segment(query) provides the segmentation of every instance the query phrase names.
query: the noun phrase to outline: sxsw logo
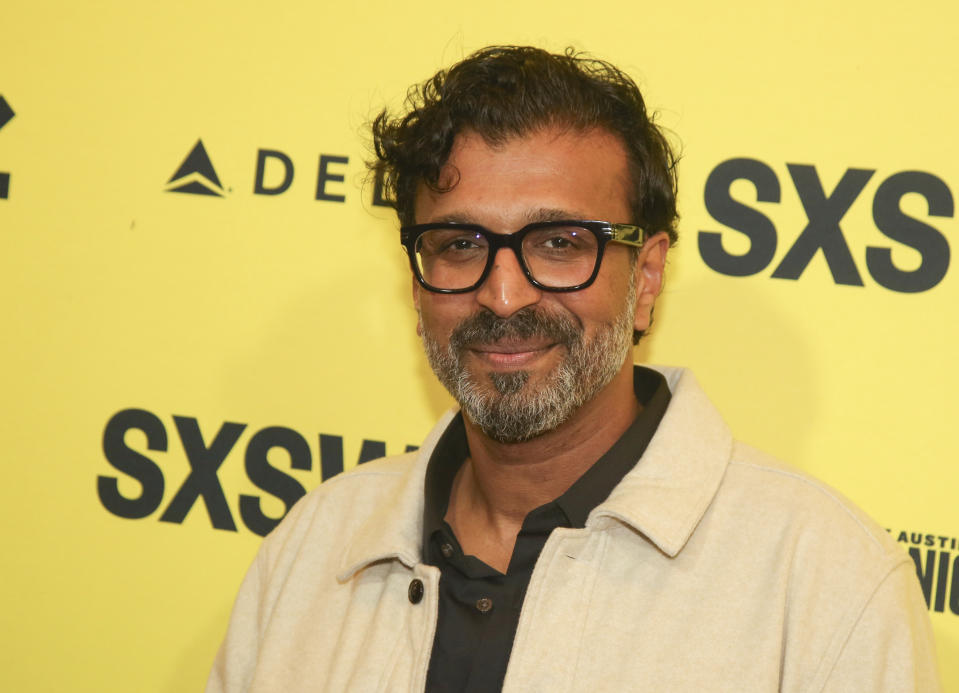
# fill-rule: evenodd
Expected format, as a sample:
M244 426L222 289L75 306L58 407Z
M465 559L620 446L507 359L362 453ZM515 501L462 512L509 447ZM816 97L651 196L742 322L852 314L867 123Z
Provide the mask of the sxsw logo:
M14 112L2 95L0 95L0 130L15 116ZM7 199L9 195L10 179L10 173L0 172L0 199Z
M304 435L285 426L266 426L243 438L248 424L224 421L215 433L210 429L202 432L197 417L172 415L172 426L151 411L128 407L114 414L105 425L101 448L112 471L97 476L97 494L102 505L110 514L127 519L144 519L165 506L157 520L181 525L194 506L204 506L213 529L238 532L238 520L250 531L261 536L268 534L310 487L343 472L345 459L344 436L333 434ZM254 494L242 494L221 480L219 474L225 463L226 467L243 465L248 482L259 490ZM387 455L385 441L363 438L359 445L357 465ZM267 509L278 502L286 507L278 516ZM405 445L406 453L418 448L414 445ZM129 493L138 486L138 493Z
M776 255L782 239L792 238L788 249L776 265L770 277L797 281L816 256L823 257L836 285L865 286L863 269L876 284L899 293L919 293L933 288L945 278L950 262L950 243L942 228L950 225L956 211L953 195L946 182L932 173L915 170L899 171L886 175L865 205L871 203L872 223L882 238L870 244L855 243L861 229L847 236L840 224L876 173L873 169L848 168L831 191L825 186L815 165L786 163L789 178L806 215L806 223L795 237L789 222L776 223L776 208L768 205L782 202L782 182L771 165L757 159L742 157L721 162L709 174L704 187L704 203L712 219L727 228L723 230L700 229L697 239L701 258L712 270L731 277L745 277L766 271ZM767 203L764 207L733 197L732 188L739 181L747 181L755 191L755 203ZM749 242L745 253L731 253L723 239L739 233ZM907 212L901 203L905 197L919 201L921 213ZM903 251L918 258L918 263L898 259Z
M166 184L165 191L224 198L232 189L225 189L202 141L198 140ZM291 189L297 170L293 158L285 152L273 149L259 148L256 152L253 167L253 195L279 196ZM348 156L333 154L320 154L314 188L314 200L341 203L346 202L346 172L351 160ZM384 196L382 181L376 180L373 187L372 205L391 207Z

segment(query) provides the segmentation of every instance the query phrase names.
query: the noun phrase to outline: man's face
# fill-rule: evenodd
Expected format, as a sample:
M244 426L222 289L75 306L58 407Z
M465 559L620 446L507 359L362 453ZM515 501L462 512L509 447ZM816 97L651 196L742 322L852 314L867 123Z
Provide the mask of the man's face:
M492 439L516 443L557 427L630 366L632 328L646 328L636 316L636 276L632 254L627 247L609 243L596 281L589 288L569 293L545 293L529 283L510 249L499 250L489 276L479 288L466 294L438 295L414 285L414 298L420 317L419 327L432 368L469 417ZM628 178L626 154L618 139L605 131L582 132L549 128L492 147L472 131L458 135L440 181L442 188L456 180L450 191L441 194L422 186L416 201L416 223L451 221L480 224L497 233L511 233L532 222L562 218L630 222L626 190Z

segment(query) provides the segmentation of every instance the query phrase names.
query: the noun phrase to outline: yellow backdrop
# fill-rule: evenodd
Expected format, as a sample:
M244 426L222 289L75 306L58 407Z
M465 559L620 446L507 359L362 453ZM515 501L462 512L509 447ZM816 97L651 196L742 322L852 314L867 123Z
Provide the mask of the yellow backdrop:
M833 483L890 529L913 556L928 597L947 686L959 690L959 524L953 492L959 483L954 396L959 386L956 270L948 253L957 231L953 198L959 187L959 139L955 135L959 10L954 3L806 2L535 3L495 0L463 6L428 1L343 3L51 3L7 0L0 25L0 374L0 440L5 457L0 512L4 532L0 690L178 692L202 688L236 589L261 537L296 497L342 467L417 443L450 400L430 376L414 334L408 272L389 210L376 205L364 181L365 124L382 104L397 104L409 84L487 43L533 43L557 50L572 43L613 61L635 76L681 146L681 231L653 334L637 352L643 361L692 366L739 436Z

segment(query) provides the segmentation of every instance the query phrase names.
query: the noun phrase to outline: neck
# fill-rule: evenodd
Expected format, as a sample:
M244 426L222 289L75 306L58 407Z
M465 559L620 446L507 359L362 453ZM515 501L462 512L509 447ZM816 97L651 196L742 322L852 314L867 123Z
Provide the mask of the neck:
M559 427L528 441L517 443L500 443L488 437L465 416L466 433L471 455L457 475L453 485L447 517L465 551L479 557L493 567L505 571L518 532L527 514L532 510L560 496L594 464L619 438L630 425L641 409L633 391L632 365L628 360L610 384Z

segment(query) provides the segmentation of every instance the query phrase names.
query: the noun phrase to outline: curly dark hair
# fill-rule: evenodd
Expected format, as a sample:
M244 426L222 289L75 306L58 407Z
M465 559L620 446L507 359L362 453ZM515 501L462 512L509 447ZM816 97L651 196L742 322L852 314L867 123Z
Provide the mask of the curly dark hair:
M384 109L372 123L375 158L369 165L396 209L401 224L414 224L415 195L420 181L440 192L450 189L439 186L440 172L449 156L456 135L469 128L494 145L549 125L584 131L599 127L619 137L626 150L631 181L630 203L633 219L627 220L652 232L665 231L676 242L676 157L662 131L648 115L642 95L632 79L610 63L587 57L571 48L557 55L538 48L517 46L493 46L482 49L409 90L405 103L406 113L394 117Z

